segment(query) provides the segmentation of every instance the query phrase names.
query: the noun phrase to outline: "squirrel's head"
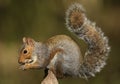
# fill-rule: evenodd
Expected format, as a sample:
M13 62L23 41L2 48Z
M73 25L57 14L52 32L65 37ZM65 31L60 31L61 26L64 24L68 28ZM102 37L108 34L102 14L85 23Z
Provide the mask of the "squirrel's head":
M22 65L24 65L26 63L32 63L33 61L31 58L33 50L34 50L34 46L35 42L33 39L24 37L23 40L23 45L20 51L19 56L18 62Z
M40 67L40 68L44 67L46 63L45 63L47 58L49 57L45 56L46 55L48 54L45 52L48 52L44 49L46 49L44 44L43 44L39 42L35 42L32 38L28 38L24 37L23 40L23 44L19 54L18 63L22 65L29 64L39 63Z

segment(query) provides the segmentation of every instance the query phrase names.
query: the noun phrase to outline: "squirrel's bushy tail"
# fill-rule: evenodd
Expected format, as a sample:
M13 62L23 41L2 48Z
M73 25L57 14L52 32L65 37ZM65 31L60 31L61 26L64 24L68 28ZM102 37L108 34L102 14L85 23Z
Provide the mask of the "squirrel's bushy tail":
M96 71L97 72L101 72L100 71L104 66L106 64L105 62L108 56L108 54L110 50L110 48L108 44L108 40L106 36L104 36L104 34L101 30L101 29L96 26L95 23L92 22L88 19L87 18L85 14L85 11L81 5L77 3L76 3L72 5L71 5L67 11L66 14L66 24L68 29L72 32L78 36L78 38L83 39L88 45L88 49L85 54L84 57L83 64L81 64L79 71L79 76L85 78L87 78L91 76L95 76Z

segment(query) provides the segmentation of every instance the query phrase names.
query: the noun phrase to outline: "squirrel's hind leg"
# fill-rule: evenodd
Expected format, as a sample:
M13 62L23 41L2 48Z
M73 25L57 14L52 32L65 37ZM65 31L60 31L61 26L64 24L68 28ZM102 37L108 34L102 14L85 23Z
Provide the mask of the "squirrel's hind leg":
M56 51L54 54L53 59L52 57L50 64L46 67L51 71L52 71L57 78L63 78L64 77L63 68L62 63L63 65L62 61L63 63L63 54L64 56L63 52L64 53L61 49L61 51Z

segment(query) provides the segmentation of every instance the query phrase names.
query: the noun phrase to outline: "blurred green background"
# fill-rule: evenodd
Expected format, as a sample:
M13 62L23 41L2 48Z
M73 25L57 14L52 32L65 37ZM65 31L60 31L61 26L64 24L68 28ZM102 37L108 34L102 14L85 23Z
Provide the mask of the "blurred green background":
M120 84L120 54L119 56L120 50L120 0L0 0L0 84L40 84L40 83L43 78L43 70L31 70L25 71L19 70L19 64L17 63L18 53L20 46L22 43L22 37L25 36L34 38L37 41L44 41L50 37L54 35L61 34L66 34L72 37L73 37L70 32L68 32L65 26L65 11L68 7L68 6L74 2L78 2L82 4L86 10L87 15L91 20L96 22L98 26L100 26L105 33L109 38L109 43L112 49L108 61L107 59L107 64L103 70L94 77L87 80L86 80L79 78L68 78L59 80L60 84L112 84ZM82 41L78 41L80 45L82 50L82 54L85 50L85 43Z

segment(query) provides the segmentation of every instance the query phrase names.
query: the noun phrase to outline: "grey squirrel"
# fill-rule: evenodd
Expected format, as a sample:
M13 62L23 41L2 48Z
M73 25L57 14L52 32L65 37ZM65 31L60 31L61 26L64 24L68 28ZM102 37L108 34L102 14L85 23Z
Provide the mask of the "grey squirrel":
M108 40L107 38L101 30L101 29L96 26L95 23L91 22L87 17L86 18L85 11L81 5L77 3L74 3L67 9L66 14L66 25L69 31L70 31L78 37L78 39L82 39L83 40L87 43L88 47L87 51L86 51L84 56L82 56L80 49L80 48L76 42L70 37L66 35L57 35L50 38L44 42L37 42L31 38L28 38L24 37L23 40L23 45L20 51L18 61L20 64L20 68L24 70L29 69L45 69L45 76L46 76L48 72L47 71L49 70L53 72L57 78L62 78L68 76L77 77L88 78L92 76L95 76L95 73L100 72L100 71L104 66L106 63L110 49L109 45L108 44Z

